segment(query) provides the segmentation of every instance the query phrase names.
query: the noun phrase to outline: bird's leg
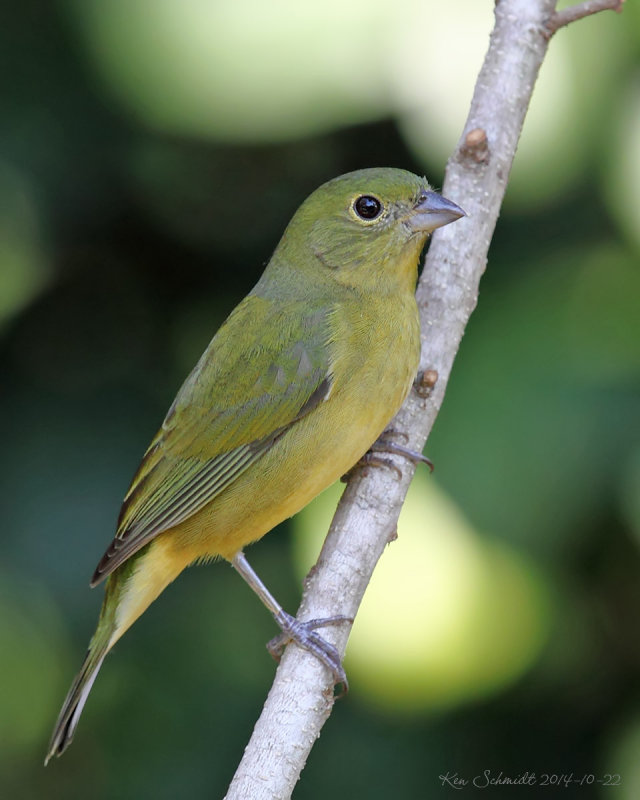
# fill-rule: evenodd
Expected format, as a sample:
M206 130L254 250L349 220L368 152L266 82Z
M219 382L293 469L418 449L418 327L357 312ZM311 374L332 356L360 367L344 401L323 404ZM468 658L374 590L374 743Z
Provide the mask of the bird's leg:
M278 661L287 643L293 641L316 656L330 671L336 684L342 684L344 694L348 689L348 681L337 649L316 632L316 628L343 622L353 622L352 618L342 615L319 619L314 619L302 622L286 612L269 591L257 574L249 564L243 552L239 551L232 559L231 564L256 594L271 613L283 632L267 643L267 650Z
M430 459L421 454L393 441L393 437L402 437L405 441L409 438L405 433L389 428L383 432L359 461L340 479L345 483L356 470L370 466L384 466L396 472L399 480L403 477L399 468L388 459L383 458L376 454L387 452L401 455L416 464L425 463L433 473L434 466Z

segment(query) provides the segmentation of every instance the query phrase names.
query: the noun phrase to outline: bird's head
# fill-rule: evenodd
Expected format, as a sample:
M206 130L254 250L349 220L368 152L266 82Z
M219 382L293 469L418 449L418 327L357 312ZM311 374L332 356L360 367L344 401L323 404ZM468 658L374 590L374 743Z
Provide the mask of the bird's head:
M277 260L282 259L297 269L325 272L330 280L356 287L393 286L398 280L415 282L418 257L428 236L433 230L456 220L465 215L460 207L433 191L426 180L407 171L391 168L371 168L345 174L324 184L311 194L294 215L276 251Z

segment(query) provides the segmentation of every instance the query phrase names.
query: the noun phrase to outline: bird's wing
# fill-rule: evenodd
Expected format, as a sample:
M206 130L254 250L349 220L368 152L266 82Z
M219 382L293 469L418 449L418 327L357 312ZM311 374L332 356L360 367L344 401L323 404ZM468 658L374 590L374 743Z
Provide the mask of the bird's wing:
M159 431L146 452L124 500L115 537L99 563L91 583L96 584L157 535L177 525L200 510L264 454L287 429L328 397L332 386L330 309L312 310L301 302L280 307L273 301L250 294L234 311L221 328L180 390Z

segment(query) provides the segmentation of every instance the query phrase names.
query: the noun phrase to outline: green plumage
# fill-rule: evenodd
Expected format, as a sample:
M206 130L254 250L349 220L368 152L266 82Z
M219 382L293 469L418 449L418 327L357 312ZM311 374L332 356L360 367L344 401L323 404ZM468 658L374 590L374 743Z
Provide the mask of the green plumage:
M52 735L47 758L61 754L70 743L90 689L106 653L163 589L190 563L219 555L235 562L242 549L301 508L348 469L365 453L400 407L415 377L420 351L419 321L414 294L419 256L429 232L464 215L460 208L431 191L425 179L398 169L372 169L346 174L323 185L304 202L292 219L259 282L223 324L178 393L160 429L147 450L124 501L114 538L94 573L92 586L108 576L103 609L86 659L67 696Z

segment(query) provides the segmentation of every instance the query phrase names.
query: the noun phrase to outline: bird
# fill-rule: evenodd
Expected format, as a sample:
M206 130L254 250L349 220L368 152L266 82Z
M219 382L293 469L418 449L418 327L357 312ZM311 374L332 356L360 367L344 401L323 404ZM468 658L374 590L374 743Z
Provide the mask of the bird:
M146 452L125 496L114 537L94 571L91 587L106 579L105 593L96 629L81 668L71 686L54 727L44 763L64 752L71 742L91 688L107 653L144 611L187 566L221 557L229 561L268 607L285 635L315 653L338 680L346 680L337 651L314 630L327 621L300 622L283 610L248 563L243 549L291 516L356 464L383 432L410 392L418 367L421 343L415 292L420 254L431 231L466 216L461 207L434 191L425 178L397 168L367 168L339 176L318 187L295 212L255 287L228 316L183 384Z

